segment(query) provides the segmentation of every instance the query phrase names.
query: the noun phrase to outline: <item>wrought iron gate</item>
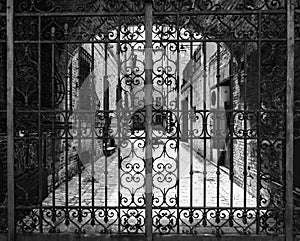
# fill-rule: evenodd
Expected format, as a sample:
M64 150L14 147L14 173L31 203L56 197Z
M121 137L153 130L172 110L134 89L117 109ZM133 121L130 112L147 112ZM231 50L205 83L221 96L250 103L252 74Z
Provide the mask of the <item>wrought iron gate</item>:
M272 238L293 239L293 150L294 8L294 2L289 0L225 1L197 0L179 1L137 0L59 1L14 0L0 3L0 34L1 95L0 100L1 140L0 145L0 195L1 231L11 240L17 238L42 238L44 233L75 233L84 238L83 234L139 234L148 240L169 237L161 234L197 234L204 238L225 237ZM53 234L47 238L59 238Z

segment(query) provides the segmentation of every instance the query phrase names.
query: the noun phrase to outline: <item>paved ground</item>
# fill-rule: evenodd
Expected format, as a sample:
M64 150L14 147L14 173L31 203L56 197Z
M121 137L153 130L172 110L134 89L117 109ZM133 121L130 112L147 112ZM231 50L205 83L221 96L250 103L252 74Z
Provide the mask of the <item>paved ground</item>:
M154 204L156 208L174 206L176 203L176 198L179 194L179 206L183 208L192 206L195 207L216 207L218 198L220 207L230 207L230 182L227 174L221 170L218 181L217 176L217 167L193 153L191 154L189 145L185 143L179 143L179 154L175 147L175 143L170 140L166 142L159 142L154 145L153 184ZM144 205L144 201L143 197L145 192L143 185L145 180L144 157L144 150L140 148L141 142L135 141L131 139L133 148L129 146L121 148L122 158L122 162L121 169L118 168L118 157L117 152L106 159L102 157L94 163L94 195L92 193L92 165L87 165L80 176L74 176L71 180L67 182L68 188L68 204L69 208L78 206L91 207L94 196L94 205L99 206L118 207L120 202L123 206L129 206ZM116 221L105 220L103 211L100 209L96 211L96 216L101 222L94 226L84 224L90 222L91 217L89 212L83 216L83 220L78 220L77 211L70 212L71 219L75 221L66 226L64 213L57 212L57 220L51 220L51 215L50 211L45 216L45 221L44 230L49 232L51 225L55 225L61 232L66 231L72 231L81 226L85 227L86 232L91 232L100 231L104 227L109 227L116 231L118 226L117 209L110 213L111 220ZM55 203L53 203L53 198L52 193L44 200L43 206L66 206L66 182L55 190ZM244 190L233 183L233 207L243 207L244 203ZM125 210L121 216L121 222L127 222L133 226L137 223L134 212ZM247 193L247 207L256 207L256 199ZM105 163L107 163L107 197L105 194ZM190 177L191 165L191 159L193 159L193 175L192 182ZM81 179L81 201L79 191L79 179ZM161 224L170 222L170 218L164 221L161 217ZM157 209L152 212L154 216L160 211ZM142 207L139 210L144 217L144 211ZM204 193L204 185L206 185L206 193ZM119 193L123 196L119 201ZM204 168L206 168L206 176L204 173ZM229 217L227 213L223 218ZM179 159L179 170L177 163ZM30 222L30 218L26 221L25 222ZM219 185L219 195L217 192ZM212 232L207 230L203 232ZM205 176L206 182L203 181Z
M164 189L169 199L174 198L178 191L176 185L177 178L179 175L179 203L181 207L190 206L191 194L192 193L192 206L208 206L215 207L217 204L217 186L219 182L219 207L230 207L230 182L227 174L220 169L219 181L217 180L217 167L207 161L205 163L203 159L193 153L193 171L192 192L191 185L190 171L191 165L191 156L189 146L185 143L180 143L179 154L179 172L176 165L177 153L172 147L170 142L164 145L162 142L160 145L155 145L156 148L153 154L155 159L154 164L154 169L155 173L153 177L154 186L153 190L154 196L160 199ZM138 148L138 143L136 141L133 154L130 147L121 149L122 157L124 158L120 172L121 178L118 178L119 174L117 153L107 158L107 187L108 191L107 202L107 206L118 206L118 185L121 179L122 186L120 192L124 198L129 198L131 193L135 192L136 197L142 197L145 191L143 188L144 178L144 164L142 160L144 153L142 149ZM96 206L105 204L105 157L101 157L98 161L94 163L95 180L94 187L94 203ZM81 176L81 206L89 206L92 204L92 198L91 165L87 165ZM79 174L68 181L69 197L68 203L70 207L79 205ZM233 184L233 206L241 208L244 204L244 194L243 189L235 184ZM66 185L64 184L55 190L55 205L66 205L65 195ZM256 199L247 193L246 202L248 207L256 207ZM50 194L43 204L47 206L53 205L52 198L52 194ZM206 165L206 195L204 195L204 166ZM204 205L204 197L206 197L206 205ZM166 151L162 152L165 145ZM163 204L161 200L159 204ZM134 180L139 178L141 180ZM169 155L163 155L164 153Z

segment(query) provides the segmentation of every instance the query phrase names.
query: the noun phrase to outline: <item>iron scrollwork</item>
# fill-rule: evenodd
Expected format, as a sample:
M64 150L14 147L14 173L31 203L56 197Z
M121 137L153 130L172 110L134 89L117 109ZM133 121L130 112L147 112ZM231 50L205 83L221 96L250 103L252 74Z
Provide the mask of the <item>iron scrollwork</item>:
M152 119L148 120L145 106L146 58L146 25L144 15L145 2L136 0L92 1L69 5L66 1L18 0L16 4L15 35L15 107L16 111L15 134L16 200L17 232L26 233L44 232L105 233L146 233L146 225L152 225L153 232L162 234L177 233L212 233L219 236L225 233L258 234L282 234L284 229L285 149L286 67L286 57L286 39L285 0L238 1L231 3L224 1L201 0L169 1L153 0L152 53L153 58L152 71ZM246 91L233 97L245 102L217 111L208 108L210 103L202 99L199 104L192 104L199 96L180 103L184 88L204 86L210 75L219 80L221 73L211 73L205 60L209 43L226 48L229 60L228 81L234 90L248 88L247 81L258 88L254 94ZM204 200L213 182L216 188L218 202L222 189L222 166L219 162L209 170L207 159L212 158L216 140L223 140L227 157L230 182L244 184L251 181L257 196L253 205L247 203L248 194L244 193L241 207L221 202L211 207ZM152 121L152 152L153 156L152 181L153 195L152 208L153 222L149 224L146 219L146 197L145 190L147 161L145 155L147 131L144 124L147 120ZM192 65L185 72L192 72L197 68L202 73L194 84L188 77L180 87L184 60ZM5 18L0 16L0 41L5 41ZM6 153L5 132L1 130L0 154ZM253 67L251 62L250 55L259 61L260 68ZM249 94L256 97L257 92L259 97L251 103L245 96ZM79 193L71 197L68 193L75 186ZM195 179L202 185L201 189L193 189ZM29 177L33 172L36 183L30 185ZM4 12L6 2L0 1L0 12ZM224 123L226 128L217 128L214 123ZM80 100L87 102L93 100L88 109ZM236 169L237 162L242 162L244 169ZM0 170L7 168L0 158ZM243 180L239 179L237 172L243 172ZM95 91L95 87L102 89L102 95ZM0 231L7 227L0 221ZM202 203L196 200L197 195L203 198ZM1 50L1 71L4 63ZM189 124L186 130L183 125L185 120ZM46 195L43 188L45 180L47 188ZM255 72L254 77L246 76L251 72ZM0 214L6 208L0 205ZM25 188L21 182L29 183ZM112 151L107 155L108 146ZM185 102L187 109L182 108Z

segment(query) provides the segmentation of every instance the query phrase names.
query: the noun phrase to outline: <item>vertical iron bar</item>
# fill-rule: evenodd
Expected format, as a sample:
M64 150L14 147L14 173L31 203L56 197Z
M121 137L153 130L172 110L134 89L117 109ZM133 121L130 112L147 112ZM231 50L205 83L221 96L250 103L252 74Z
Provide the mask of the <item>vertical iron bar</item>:
M246 197L247 195L247 151L247 119L248 115L247 110L248 106L247 105L247 44L245 41L244 46L244 71L243 75L244 85L244 114L243 118L244 130L244 136L243 134L244 140L244 169L243 173L244 177L244 201L244 209L246 209L247 203ZM246 210L243 211L246 212Z
M195 70L194 69L194 64L195 64L194 62L192 67L191 67L193 71L192 72L188 71L189 75L190 89L190 206L192 209L193 203L193 173L194 175L193 166L193 118L192 118L195 113L191 113L194 111L193 106L193 78L191 74L193 74ZM190 43L190 59L192 59L193 49L193 45L191 41Z
M121 48L120 44L121 38L120 15L118 18L118 39L117 46L118 66L118 79L117 100L117 104L116 106L118 111L117 114L118 122L117 120L118 129L117 127L118 133L118 233L122 232L121 231L121 213L120 215L121 210L120 205L121 207L121 179L120 177L121 173L120 168L121 170L121 148L122 144L121 135L121 121L123 108L121 98L122 98L121 81L121 76L120 78L121 70Z
M93 119L92 124L92 128L91 132L92 134L92 138L91 143L92 141L92 149L91 168L92 192L92 212L94 216L95 196L94 198L95 186L95 174L94 165L96 156L95 149L95 139L94 141L95 135L95 122ZM95 45L94 47L94 42L92 42L91 47L92 48L91 51L92 60L91 64L92 80L92 86L91 90L92 100L91 106L94 108L94 106L96 106L95 102L96 102L95 96L96 92L95 76L94 65L95 65L94 61L95 55L94 51ZM93 115L93 118L95 118L95 115ZM91 110L92 112L93 110L93 109Z
M258 43L258 48L257 46L258 52L258 84L257 82L258 90L258 95L257 108L256 106L257 112L257 165L256 169L257 173L256 183L257 181L256 188L257 188L256 193L256 206L257 210L256 217L256 234L259 234L260 228L260 190L261 184L260 186L261 178L260 179L261 171L261 143L260 145L261 139L261 110L260 112L261 106L261 66L262 62L261 57L261 26L262 16L261 11L258 15L258 35L259 39L257 45Z
M80 88L83 83L82 76L83 76L81 64L82 58L81 60L82 51L81 46L79 46L78 51L78 76L79 100L79 104L78 117L77 115L78 121L78 128L79 132L78 137L78 148L77 152L78 152L77 166L79 170L78 171L78 202L79 210L81 210L82 199L81 194L82 194L81 189L81 158L80 154L82 153L82 148L81 144L82 138L82 127L81 123L83 120L83 116L85 115L84 111L81 107L81 105L80 101L83 101L84 96L80 96L83 94L81 93L80 92ZM82 92L84 91L83 89Z
M70 83L69 81L70 86L69 95L70 107L69 105L70 113L74 114L73 113L73 95L72 97L73 93L73 72L72 74L73 67L72 60L69 67L69 75Z
M285 221L286 241L293 241L293 154L294 148L293 139L294 125L293 121L294 115L294 62L295 52L294 54L295 34L294 24L295 19L294 15L295 1L293 0L288 0L287 3L287 91L286 96L287 100L286 115L286 198Z
M194 138L193 131L193 115L196 114L192 112L194 112L193 105L193 87L194 86L190 85L190 122L190 130L187 132L190 133L190 206L192 209L193 205L193 178L194 172L193 167L194 169L193 156L194 152L193 145L193 136Z
M7 176L8 208L8 241L14 241L15 237L15 209L14 171L14 7L14 2L15 1L11 0L7 2Z
M229 170L230 190L230 225L233 226L233 184L234 174L233 153L233 147L234 127L234 121L233 100L233 73L234 69L233 68L233 44L231 41L230 46L230 57L229 68L230 88L230 105L229 110L230 108L229 117L229 158Z
M51 107L53 110L52 122L51 131L51 147L52 167L52 198L53 210L52 215L54 215L53 220L55 219L55 185L56 169L55 164L56 166L56 159L55 161L56 155L55 157L56 151L56 146L55 148L56 143L55 136L55 114L56 116L55 107L55 69L54 64L55 64L54 60L55 56L55 50L54 41L55 33L55 29L53 26L51 29L51 38L52 42L51 47Z
M107 54L108 48L108 43L104 43L104 52L105 50L104 57L105 62L104 65L104 72L103 91L103 99L104 119L105 123L104 140L103 138L104 143L105 153L108 152L109 134L109 90L107 70L108 52ZM104 171L105 177L105 212L107 211L108 199L108 172L108 167L107 156L106 154L104 155L105 161L105 173Z
M94 68L95 63L94 62L95 55L94 48L95 48L94 43L94 36L92 39L93 41L91 45L91 66L90 70L92 75L91 78L92 78L91 89L92 100L91 107L92 105L91 111L93 113L92 111L95 111L93 117L91 128L92 139L91 140L92 144L92 148L91 161L90 159L91 165L91 182L92 188L91 193L92 197L92 201L91 206L92 204L91 211L91 224L94 225L95 223L95 196L94 198L95 192L95 175L94 164L96 160L95 143L95 134L97 119L96 121L97 111L96 96L96 94L95 73ZM89 117L91 114L90 112Z
M65 75L64 76L65 93L64 106L64 112L65 116L64 123L64 129L65 133L64 140L65 143L64 152L65 178L65 217L66 215L65 223L69 222L69 212L68 205L69 207L68 198L69 189L68 184L68 176L69 174L68 169L69 161L68 148L69 150L68 144L69 146L68 139L68 127L69 129L68 122L69 117L68 106L68 92L67 94L68 86L68 43L65 43L64 46L63 56L64 66ZM64 37L66 41L68 38L68 24L64 24Z
M231 42L230 51L230 63L229 65L230 85L230 124L229 126L230 130L230 135L231 139L230 140L230 154L229 158L230 158L229 162L230 162L229 166L230 172L230 206L232 209L233 205L233 178L234 174L233 165L233 147L234 127L234 117L233 119L234 113L233 108L234 110L233 101L233 77L234 77L233 74L234 71L233 66L233 46Z
M221 118L223 117L219 116L220 112L220 111L223 106L220 106L220 94L221 90L220 85L220 44L218 41L217 46L217 73L216 77L217 83L217 90L218 95L217 96L217 104L216 119L215 119L217 122L217 130L215 133L217 141L217 173L216 171L217 179L217 207L221 206L220 205L220 165L219 161L220 155L220 147L222 142L221 137L221 130L222 126L220 124Z
M180 19L180 15L178 13L176 16L176 31L177 35L176 50L177 53L176 60L177 58L176 65L177 74L176 79L176 85L177 97L176 95L177 100L176 101L177 113L176 119L177 117L177 135L176 144L178 148L177 151L177 202L177 220L176 218L177 226L177 233L179 233L180 229L179 223L180 219L180 208L179 210L180 202L180 152L180 138L181 140L180 133L180 109L182 109L180 106L180 91L179 89L181 85L180 84L180 40L179 42L180 36L180 22L179 24Z
M146 236L148 241L151 241L153 237L152 236L152 170L153 166L152 147L152 111L152 94L153 90L152 81L152 70L153 66L152 51L152 27L153 23L152 9L152 1L147 0L145 4L145 128L146 132L145 139L145 157L146 183L146 209L145 218Z
M41 115L41 87L42 83L41 78L42 80L41 73L41 41L40 37L41 31L41 16L39 16L38 19L38 37L39 35L38 42L38 104L38 143L39 141L38 148L38 153L39 173L39 217L40 215L39 222L39 230L42 234L43 230L43 225L42 227L43 219L42 217L43 213L42 207L43 195L43 179L44 171L43 173L44 163L41 161L43 160L42 149L42 140L43 136L42 131L42 127L41 120L42 122Z
M203 42L203 106L204 112L203 117L205 126L202 128L205 128L204 135L204 150L203 163L204 161L203 168L203 207L206 207L206 185L207 165L206 160L207 158L207 131L208 125L207 121L208 121L209 112L205 111L207 110L206 100L207 96L206 94L207 90L206 85L207 87L207 77L206 58L206 42ZM205 209L204 212L205 214Z
M65 76L65 92L66 90L65 97L65 107L64 105L65 111L65 124L64 122L65 128L65 139L64 137L65 145L65 151L64 149L65 155L65 197L66 213L68 218L69 218L68 201L68 188L69 190L68 183L68 174L69 176L68 170L68 166L69 162L68 157L69 159L68 151L69 147L67 146L69 145L68 140L68 127L69 129L68 122L69 117L68 106L68 96L67 92L68 84L68 44L66 43L64 47L64 56L65 66L64 70L66 71ZM67 41L68 38L68 24L64 24L64 36Z

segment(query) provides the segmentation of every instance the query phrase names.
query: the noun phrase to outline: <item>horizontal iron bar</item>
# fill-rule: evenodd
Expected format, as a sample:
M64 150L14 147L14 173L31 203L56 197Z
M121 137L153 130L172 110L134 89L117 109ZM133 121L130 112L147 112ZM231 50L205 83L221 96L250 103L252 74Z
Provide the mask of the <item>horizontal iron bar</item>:
M136 140L145 140L145 137L137 137L139 136L131 137L124 137L110 136L106 136L104 137L51 137L47 138L31 137L15 137L15 141L36 140L40 140L38 139L45 140L43 139L63 140L67 140L65 139L72 140L92 140L98 139L96 140L110 139L112 138L116 140L127 140L131 139ZM231 136L227 137L229 140L255 140L268 141L272 141L277 140L275 141L285 140L285 138L283 137L272 138L268 137L260 137L262 138L254 137L229 137ZM225 137L217 137L213 136L209 137L208 136L204 137L186 137L186 139L191 140L212 140L210 139L219 140L224 140ZM156 136L158 137L153 136L154 141L155 140L170 140L168 141L175 140L181 140L181 138L173 137L164 137Z
M96 43L112 43L110 44L116 43L116 44L120 42L116 39L117 40L95 40L81 41L83 40L77 41L59 40L53 40L55 41L47 40L15 40L15 44L39 44L37 43L46 44L86 44L91 43L89 44ZM139 43L143 43L146 41L144 40L121 40L120 43L134 43L132 44Z
M228 113L232 112L239 113L280 113L284 114L286 110L272 110L252 109L248 110L234 109L221 109L217 110L207 109L196 109L195 111L193 110L189 111L183 110L178 110L179 112L183 112L188 113L186 112L197 113ZM51 113L55 114L64 113L72 113L75 115L78 113L118 113L121 111L116 109L106 110L91 110L93 111L87 110L88 111L82 110L78 111L68 110L57 109L41 110L33 110L35 109L29 110L17 110L16 108L15 113L26 113L30 114L33 113ZM153 111L158 113L161 112L172 111L178 111L176 110L169 109L167 110L155 110ZM6 110L1 111L6 113Z
M81 17L111 17L130 16L138 16L143 17L145 13L141 12L135 12L131 11L121 12L99 12L101 11L93 12L77 12L73 11L75 12L48 12L24 13L15 13L16 18L17 17Z
M264 39L266 38L261 39L257 38L253 40L249 39L231 39L227 38L225 39L211 39L195 40L191 39L185 40L184 39L174 40L163 41L157 40L153 40L153 44L158 43L165 43L163 44L172 43L189 43L194 42L198 43L211 42L220 42L224 43L239 42L244 42L255 43L260 41L263 42L286 42L287 40L286 38L270 39ZM39 44L37 43L46 44L79 44L100 43L108 43L115 44L113 43L118 43L120 42L116 39L117 40L95 40L79 41L57 40L58 41L44 40L15 40L15 44ZM145 40L121 40L120 43L145 43Z
M165 12L165 11L160 12L154 11L152 16L169 15L179 15L177 16L186 15L199 15L197 16L204 15L247 15L260 14L258 13L265 14L286 14L286 10L221 10L217 11L201 10L195 10L193 11L169 11ZM112 17L125 16L142 16L145 14L142 12L127 11L125 12L103 12L97 11L99 12L52 12L46 13L48 12L26 13L16 13L15 16L17 17L21 16L22 17L32 17L36 16L47 17L72 17L76 16L81 17L107 17L114 16Z
M29 210L41 208L46 209L44 210L50 209L50 210L54 208L58 210L61 209L107 209L107 210L111 209L122 210L144 210L145 208L143 205L142 207L136 206L130 206L126 207L120 206L96 206L98 205L92 206L58 206L60 205L54 206L36 206L30 205L32 206L16 206L16 210ZM269 207L246 206L246 209L244 206L228 207L216 207L206 206L208 207L200 206L195 206L189 207L191 206L181 207L159 207L153 206L153 210L175 210L179 209L183 210L187 210L191 209L196 210L246 210L244 209L250 210L269 211L273 211L271 210L277 211L279 210L284 211L284 208L267 208Z
M96 235L96 234L89 235L87 234L75 235L72 233L31 233L29 234L21 233L17 235L15 241L41 241L39 240L48 241L54 241L52 240L61 241L66 241L64 240L73 241L96 241L100 240L105 241L129 241L127 240L136 241L146 241L148 237L144 234L127 234L111 234L107 235L103 234ZM241 239L244 241L255 241L259 240L270 241L285 241L285 235L268 235L264 234L260 235L223 235L216 240L216 235L204 234L169 234L167 235L153 234L153 241L196 241L200 240L207 241L213 241L217 240L228 241L240 241ZM0 234L0 240L6 240L6 234Z
M186 15L190 16L197 15L252 15L257 14L257 15L261 13L262 14L272 14L270 15L277 14L286 14L286 10L234 10L230 9L228 10L220 10L216 11L204 10L198 11L200 10L188 11L182 11L178 12L174 11L160 12L155 11L153 14L153 16L166 15L178 15L176 16Z

